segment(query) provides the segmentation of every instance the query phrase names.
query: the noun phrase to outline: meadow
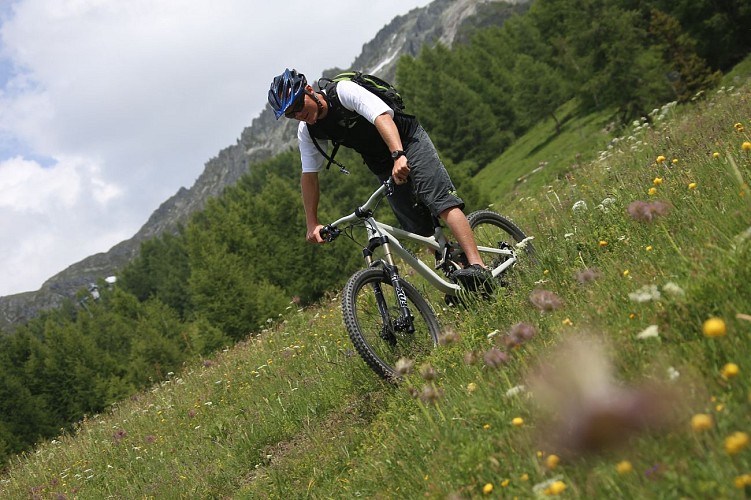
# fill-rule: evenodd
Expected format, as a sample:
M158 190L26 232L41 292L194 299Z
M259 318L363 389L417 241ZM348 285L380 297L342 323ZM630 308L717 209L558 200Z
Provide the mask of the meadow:
M511 217L534 238L540 262L510 288L468 310L446 307L438 296L430 295L445 332L432 357L396 385L378 380L353 351L342 324L337 292L314 307L301 309L294 304L240 344L189 364L149 390L113 406L107 414L86 416L74 430L10 460L0 478L2 498L514 498L745 498L751 491L751 362L748 354L751 339L751 89L742 70L725 78L725 84L682 107L668 104L613 135L604 136L607 117L591 118L590 142L561 153L561 138L550 138L552 124L539 124L530 135L479 174L483 187L496 200L491 207ZM567 133L582 134L573 118Z

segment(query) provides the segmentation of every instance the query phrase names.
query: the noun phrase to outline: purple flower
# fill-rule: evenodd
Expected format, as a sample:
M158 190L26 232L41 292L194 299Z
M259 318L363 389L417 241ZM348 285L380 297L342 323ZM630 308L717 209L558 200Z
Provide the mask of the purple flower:
M538 289L531 292L529 298L530 302L536 307L542 311L550 312L563 306L563 300L553 292L541 289Z
M649 201L645 201L637 200L628 205L627 211L632 218L640 222L648 223L653 221L658 217L667 215L671 207L668 203L659 200Z
M524 343L532 339L536 334L536 328L532 325L527 323L519 322L511 327L508 334L504 339L505 345L510 348Z
M492 348L484 354L484 361L486 365L491 368L497 368L506 363L507 363L509 358L507 353L496 348Z
M595 280L601 277L601 274L599 270L595 268L589 268L584 270L577 273L576 278L577 282L581 284L587 283Z

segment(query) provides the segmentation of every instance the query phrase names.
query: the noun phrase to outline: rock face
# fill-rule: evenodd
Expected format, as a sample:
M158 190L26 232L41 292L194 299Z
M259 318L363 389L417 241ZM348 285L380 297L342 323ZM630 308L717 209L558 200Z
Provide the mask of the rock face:
M236 143L222 150L205 164L205 169L190 189L182 188L159 207L133 237L119 243L106 252L90 256L72 265L47 280L38 291L0 297L0 328L5 330L34 317L43 310L60 306L66 298L74 298L77 292L100 279L114 275L136 256L142 242L186 224L193 213L201 209L209 198L219 195L225 187L233 184L257 162L267 159L280 152L295 146L294 124L290 121L277 122L268 106L242 132ZM393 82L398 58L405 54L416 56L423 45L439 42L449 46L465 39L473 28L495 24L499 25L512 13L526 11L530 0L436 0L424 7L417 8L402 16L398 16L378 32L374 39L364 45L361 53L349 68L369 73L373 73ZM334 68L325 72L325 76L336 74L340 69Z

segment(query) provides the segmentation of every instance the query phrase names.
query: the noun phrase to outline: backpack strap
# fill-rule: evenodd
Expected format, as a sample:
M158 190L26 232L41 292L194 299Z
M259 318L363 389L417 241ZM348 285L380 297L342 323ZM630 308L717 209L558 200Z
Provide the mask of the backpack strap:
M328 160L326 167L327 171L329 169L332 163L333 163L339 167L341 173L349 175L350 173L344 166L344 165L335 160L334 157L338 151L341 144L333 141L332 140L333 148L330 156L323 149L317 141L310 128L310 124L306 124L306 127L315 147L324 158Z

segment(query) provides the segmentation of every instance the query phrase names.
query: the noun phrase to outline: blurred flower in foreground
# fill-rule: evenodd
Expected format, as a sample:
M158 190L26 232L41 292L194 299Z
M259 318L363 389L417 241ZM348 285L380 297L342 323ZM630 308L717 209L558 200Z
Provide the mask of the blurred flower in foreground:
M627 460L623 460L616 465L616 471L620 474L625 474L630 473L633 469L632 463Z
M730 436L726 438L724 443L726 452L729 454L733 455L738 453L748 446L749 442L749 435L744 432L735 432Z
M529 376L529 386L536 401L550 417L550 423L541 425L545 446L560 453L576 453L598 451L626 443L634 434L663 428L673 420L677 409L678 395L675 389L652 382L628 386L614 381L612 364L607 357L602 343L592 338L573 338L562 345L547 358L540 361L536 372Z
M739 374L739 368L737 364L733 363L728 363L721 369L721 374L723 378L728 379L735 377Z
M536 289L531 292L529 298L530 302L536 307L542 311L550 312L563 306L563 300L553 292L542 289Z
M595 280L601 277L601 274L599 270L595 268L588 268L577 273L575 277L578 283L582 284L590 282Z
M492 348L486 352L483 357L484 359L485 365L491 368L497 368L507 363L509 358L507 353L496 348Z
M699 432L711 429L713 427L714 423L712 416L707 414L700 414L702 413L693 415L691 422L691 427L694 432Z
M657 218L668 214L670 210L670 206L667 202L659 201L661 200L647 201L638 200L628 204L627 211L632 218L640 222L651 222Z
M742 143L742 147L741 145L743 151L751 151L751 142L746 141Z
M395 371L399 376L403 376L411 373L414 366L414 361L407 358L401 357L397 362L395 366Z
M726 326L724 320L716 317L713 317L706 320L703 324L703 332L706 337L720 337L725 336L726 332Z
M641 303L648 302L654 300L658 300L661 298L661 294L656 285L645 285L636 291L628 294L630 300L634 302Z
M503 340L506 346L510 348L520 345L532 339L536 334L536 328L532 325L524 322L520 322L513 325L510 329L508 335L505 336Z

